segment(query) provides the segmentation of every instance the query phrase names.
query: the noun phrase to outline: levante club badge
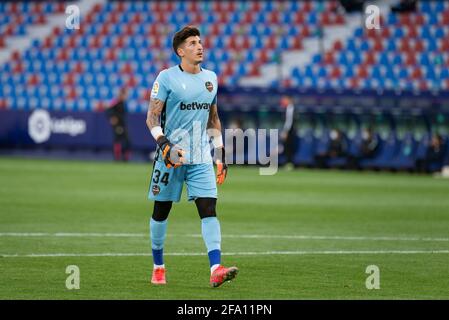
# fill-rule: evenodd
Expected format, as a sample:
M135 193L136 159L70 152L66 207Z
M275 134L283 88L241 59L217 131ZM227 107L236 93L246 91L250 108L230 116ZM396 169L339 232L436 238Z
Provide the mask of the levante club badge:
M153 195L155 195L155 196L160 193L160 187L157 185L153 185L152 190Z
M212 92L213 88L213 84L209 81L208 80L205 84L206 87L209 92Z

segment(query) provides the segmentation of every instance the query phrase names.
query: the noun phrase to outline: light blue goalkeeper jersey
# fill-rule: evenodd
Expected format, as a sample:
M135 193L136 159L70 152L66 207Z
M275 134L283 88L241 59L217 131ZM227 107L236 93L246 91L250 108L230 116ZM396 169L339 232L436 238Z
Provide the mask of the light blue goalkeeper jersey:
M161 115L161 124L164 134L173 144L177 144L186 151L186 164L192 164L209 163L212 161L209 143L209 138L206 131L210 107L217 102L217 75L212 71L202 68L198 74L192 74L184 71L179 64L168 69L161 71L155 81L152 88L151 95L151 99L158 99L165 102L165 105ZM156 160L163 161L160 153L158 150Z

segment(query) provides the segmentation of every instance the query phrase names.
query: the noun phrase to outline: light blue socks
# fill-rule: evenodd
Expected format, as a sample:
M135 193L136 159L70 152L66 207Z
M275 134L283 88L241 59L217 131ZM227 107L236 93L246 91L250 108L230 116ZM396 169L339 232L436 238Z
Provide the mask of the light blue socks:
M221 233L219 221L216 217L208 217L201 220L202 233L203 239L207 249L209 258L210 264L211 269L215 269L221 262Z
M155 266L164 266L163 257L163 248L166 235L167 219L163 221L157 221L152 218L150 220L150 234L152 250L153 257L153 261Z

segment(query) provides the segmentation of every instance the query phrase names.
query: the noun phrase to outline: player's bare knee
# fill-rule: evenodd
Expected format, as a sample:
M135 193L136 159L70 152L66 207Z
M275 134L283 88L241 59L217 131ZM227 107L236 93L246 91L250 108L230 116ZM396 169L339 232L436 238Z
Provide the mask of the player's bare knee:
M216 198L197 198L195 201L198 211L200 218L203 219L209 217L216 217Z
M172 201L155 201L154 203L154 207L152 216L153 220L158 221L163 221L167 219L171 209L172 205Z

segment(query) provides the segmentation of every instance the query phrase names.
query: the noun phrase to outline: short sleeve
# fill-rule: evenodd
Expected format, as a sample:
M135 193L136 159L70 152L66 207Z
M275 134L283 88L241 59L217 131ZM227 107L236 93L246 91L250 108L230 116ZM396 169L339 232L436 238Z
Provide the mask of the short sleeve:
M151 92L151 98L153 99L157 99L163 101L167 100L168 93L168 89L167 76L165 72L160 72L158 76L154 82L153 85Z
M215 85L217 89L217 92L212 102L212 105L215 105L213 104L217 105L218 89L218 81L217 76L214 72L215 78Z

